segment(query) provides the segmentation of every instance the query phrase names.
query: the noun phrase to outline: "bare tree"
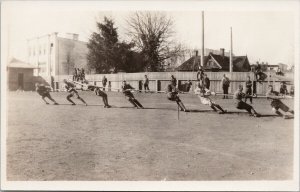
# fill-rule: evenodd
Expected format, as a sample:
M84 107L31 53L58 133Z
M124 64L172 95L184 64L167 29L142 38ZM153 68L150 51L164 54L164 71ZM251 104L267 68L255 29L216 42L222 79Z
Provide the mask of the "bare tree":
M181 46L176 44L172 38L174 37L173 25L173 21L169 18L162 12L136 12L127 20L128 26L129 24L128 35L131 37L134 44L138 50L143 55L144 61L146 64L146 70L155 71L161 71L163 61L169 58L174 56L180 52Z

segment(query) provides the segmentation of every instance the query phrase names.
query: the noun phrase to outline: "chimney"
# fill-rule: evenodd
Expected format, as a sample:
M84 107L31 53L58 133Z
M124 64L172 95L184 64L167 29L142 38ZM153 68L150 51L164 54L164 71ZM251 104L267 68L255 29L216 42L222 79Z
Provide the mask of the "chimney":
M225 55L225 49L224 48L220 48L220 54L223 58Z

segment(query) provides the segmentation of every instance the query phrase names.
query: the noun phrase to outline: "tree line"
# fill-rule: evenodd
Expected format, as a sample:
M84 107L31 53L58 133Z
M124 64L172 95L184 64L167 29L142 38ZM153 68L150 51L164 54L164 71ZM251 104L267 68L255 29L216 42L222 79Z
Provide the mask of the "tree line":
M174 36L173 25L173 21L164 14L159 12L136 12L130 16L130 17L127 21L127 34L130 39L130 42L120 41L117 29L112 18L104 17L103 22L97 22L97 31L92 33L87 45L88 49L88 53L87 57L88 67L98 73L136 72L150 71L153 72L164 71L163 67L164 61L179 54L182 50L182 46L173 40Z

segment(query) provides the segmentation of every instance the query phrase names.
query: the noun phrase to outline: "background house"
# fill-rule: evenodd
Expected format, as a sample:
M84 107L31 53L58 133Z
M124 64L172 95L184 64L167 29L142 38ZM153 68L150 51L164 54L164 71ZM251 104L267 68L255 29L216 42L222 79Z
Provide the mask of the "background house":
M30 90L34 90L33 72L36 67L29 64L13 58L7 66L7 72L8 78L7 80L8 90L13 91L19 90L23 90L27 91Z
M209 53L209 55L208 56L204 56L204 66L203 66L205 71L213 71L215 72L220 71L229 72L229 68L230 62L229 56L225 55L224 49L220 49L220 54ZM251 70L250 64L248 59L247 56L233 56L233 72L247 72ZM197 71L200 64L201 56L193 56L178 67L175 69L178 71Z

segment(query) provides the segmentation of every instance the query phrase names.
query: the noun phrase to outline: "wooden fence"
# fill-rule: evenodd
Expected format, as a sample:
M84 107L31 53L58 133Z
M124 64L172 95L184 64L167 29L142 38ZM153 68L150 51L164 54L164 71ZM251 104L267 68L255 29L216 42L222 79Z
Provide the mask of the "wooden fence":
M105 75L108 81L106 86L108 90L120 89L123 80L125 80L129 83L136 89L141 90L143 89L143 83L144 75L147 75L149 79L149 86L150 90L159 91L163 91L166 87L171 78L169 77L172 75L176 76L178 87L180 90L184 91L187 81L191 80L193 84L191 90L191 91L195 89L196 83L196 76L197 72L147 72L143 73L128 73L108 74L100 74L86 75L86 80L95 85L102 86L102 79L104 75ZM251 72L235 72L231 73L227 72L205 72L210 80L210 90L216 92L222 92L221 80L224 74L230 79L231 83L229 89L229 93L233 93L238 87L241 84L245 86L245 81L249 75L252 81L254 81L254 74ZM266 93L267 87L269 83L273 84L275 86L275 90L279 90L280 85L280 81L273 78L268 77L267 80L261 83L256 83L257 87L257 94L261 95ZM63 79L72 79L72 76L54 76L54 89L61 89L62 85ZM290 87L288 85L288 90Z

